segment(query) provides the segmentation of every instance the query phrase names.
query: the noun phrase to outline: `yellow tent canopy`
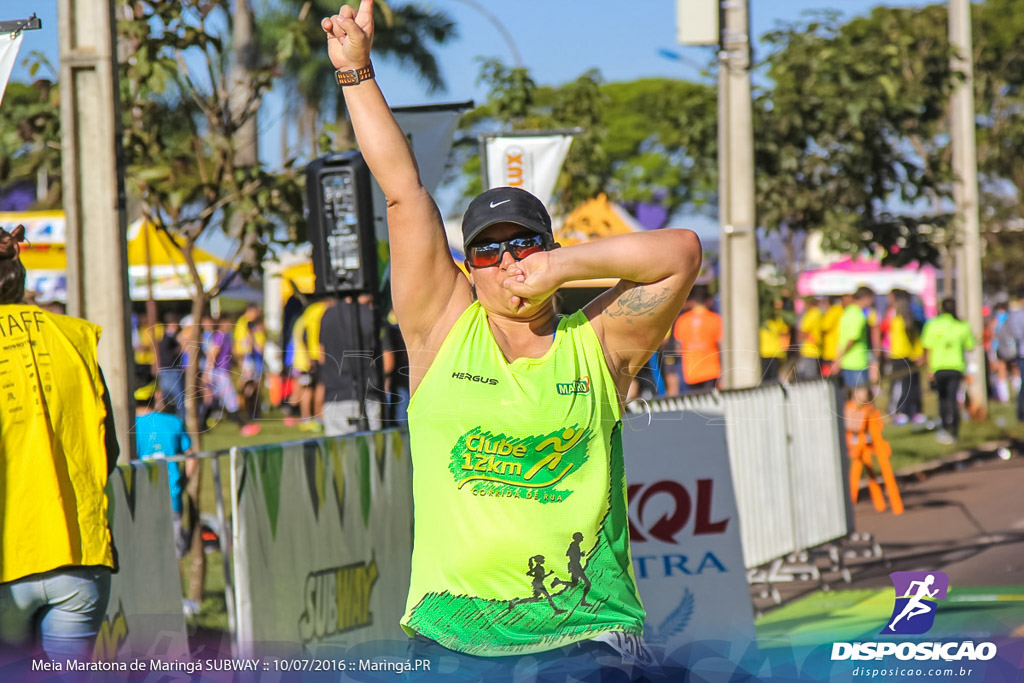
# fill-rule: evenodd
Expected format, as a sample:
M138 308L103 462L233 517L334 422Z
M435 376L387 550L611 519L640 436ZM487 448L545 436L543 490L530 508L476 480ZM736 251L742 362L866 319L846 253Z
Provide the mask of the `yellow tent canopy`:
M145 266L147 262L146 256L147 240L149 244L150 264L154 266L165 266L184 265L184 258L165 233L159 230L150 222L139 219L129 227L127 233L128 241L127 250L129 266ZM63 244L52 243L34 246L30 244L22 245L21 260L27 270L62 271L66 269L66 250ZM212 263L219 267L225 265L221 259L199 248L194 248L193 253L196 263Z
M635 232L636 230L608 199L604 193L582 203L567 216L561 227L555 234L555 239L564 246L574 245L605 237Z
M312 294L315 290L315 277L313 265L311 261L307 261L295 265L285 269L281 274L281 301L287 301L294 292L295 287L304 294Z

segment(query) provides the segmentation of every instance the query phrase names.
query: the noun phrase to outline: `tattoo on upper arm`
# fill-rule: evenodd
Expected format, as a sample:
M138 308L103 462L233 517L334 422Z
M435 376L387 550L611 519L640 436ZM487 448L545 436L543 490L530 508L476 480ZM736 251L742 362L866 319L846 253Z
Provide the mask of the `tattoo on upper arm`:
M615 289L625 289L603 313L611 317L630 317L651 316L655 315L659 306L669 299L671 292L671 288L667 286L656 287L649 285L640 285L630 286L620 283Z

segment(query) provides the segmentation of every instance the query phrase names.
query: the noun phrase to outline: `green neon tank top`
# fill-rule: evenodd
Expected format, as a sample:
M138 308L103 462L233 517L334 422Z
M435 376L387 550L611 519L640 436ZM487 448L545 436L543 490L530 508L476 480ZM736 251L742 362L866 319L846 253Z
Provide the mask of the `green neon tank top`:
M640 636L645 615L636 587L629 550L626 486L621 444L621 417L614 384L595 331L582 311L561 319L551 348L541 357L506 361L489 328L485 311L474 301L454 325L410 403L409 415L415 513L411 585L402 626L411 635L417 632L453 650L486 657L544 651L613 631Z

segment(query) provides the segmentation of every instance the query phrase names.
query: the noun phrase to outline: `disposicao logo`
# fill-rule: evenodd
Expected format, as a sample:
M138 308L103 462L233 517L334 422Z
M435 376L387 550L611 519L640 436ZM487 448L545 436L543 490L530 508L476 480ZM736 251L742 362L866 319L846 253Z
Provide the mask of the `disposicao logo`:
M895 589L895 601L893 611L887 624L881 633L886 634L916 635L925 633L933 626L939 600L945 600L949 586L949 578L944 572L938 571L922 572L916 571L891 572L890 577Z
M890 577L895 589L894 608L880 635L920 635L930 630L934 623L938 602L946 599L949 583L949 577L942 571L907 571L890 573ZM832 661L845 660L879 660L892 655L900 660L937 661L988 661L997 655L997 646L990 642L957 641L939 642L908 642L889 641L885 642L834 642L831 657Z

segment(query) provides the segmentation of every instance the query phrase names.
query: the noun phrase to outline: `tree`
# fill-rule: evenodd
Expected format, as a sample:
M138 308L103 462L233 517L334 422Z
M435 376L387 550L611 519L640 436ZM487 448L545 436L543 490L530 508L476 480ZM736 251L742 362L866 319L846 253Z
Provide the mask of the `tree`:
M36 208L56 208L60 206L60 131L58 90L50 79L40 79L31 84L12 82L8 85L0 115L0 186L5 188L17 183L33 183L36 187Z
M263 96L271 86L272 65L290 57L287 44L260 64L251 64L245 74L231 71L231 50L222 28L230 25L231 0L181 0L173 4L157 0L135 0L122 8L124 17L118 21L118 35L127 58L119 64L122 101L126 103L123 122L127 188L141 199L143 214L179 248L193 280L192 318L198 323L208 302L230 278L226 278L208 290L201 281L194 257L195 245L202 235L235 221L245 229L234 255L229 260L231 273L258 269L266 243L276 237L295 239L300 237L303 197L301 178L288 161L282 169L270 170L258 163L239 163L236 135L256 114ZM200 449L202 428L198 416L199 352L193 347L186 372L186 421L194 445ZM200 535L195 532L189 597L200 602L205 565ZM202 476L193 477L189 483L189 496L198 503Z
M939 31L942 12L935 6L918 9L876 8L871 14L840 25L834 13L768 33L764 40L772 49L764 64L772 86L758 97L755 134L758 220L765 228L795 231L824 230L825 246L844 253L881 250L887 263L902 264L912 261L935 262L939 256L934 237L950 222L942 203L950 196L952 185L948 151L946 110L954 79L949 66L951 52L944 32Z
M340 4L359 5L357 0L267 0L267 10L259 21L260 42L267 48L284 42L292 52L280 65L285 86L299 94L300 100L292 110L298 114L302 136L309 153L315 157L319 145L315 144L318 112L322 108L333 113L333 123L329 128L339 133L335 148L354 147L354 139L346 122L344 99L334 77L335 70L323 48L324 34L320 25L320 18L337 14ZM424 81L430 93L444 90L445 84L440 67L431 50L458 36L455 24L443 11L416 4L397 5L393 2L378 0L375 4L375 26L374 53L414 71Z
M537 86L525 68L509 68L495 59L482 62L481 81L489 86L488 101L465 115L460 125L464 131L551 129L582 127L583 133L575 137L556 186L556 212L567 213L578 204L603 192L618 202L660 202L670 215L683 206L709 207L715 195L717 141L715 91L709 86L668 79L646 79L625 83L604 84L598 71L590 70L573 81L557 87ZM480 161L474 146L463 144L458 150L464 175L469 178L464 191L470 197L482 190L479 173Z

